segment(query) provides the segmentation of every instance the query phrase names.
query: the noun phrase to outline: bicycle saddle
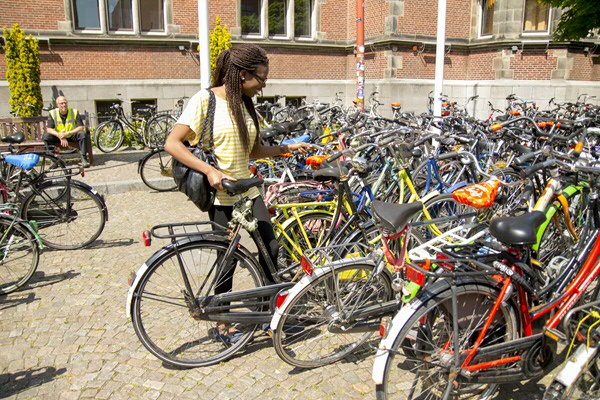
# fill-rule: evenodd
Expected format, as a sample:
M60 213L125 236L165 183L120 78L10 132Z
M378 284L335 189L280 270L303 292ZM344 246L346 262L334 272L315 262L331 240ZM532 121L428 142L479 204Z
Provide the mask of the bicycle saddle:
M264 183L263 179L257 178L251 178L247 179L241 179L236 181L232 181L224 179L221 181L223 187L228 194L231 195L241 194L247 191L251 188L260 186Z
M411 203L400 204L383 202L378 200L374 200L371 207L374 213L380 221L380 225L389 232L396 233L402 230L413 216L423 209L423 204L419 200Z
M2 143L3 142L12 144L21 143L25 141L25 137L23 133L19 131L11 135L4 137L1 138Z
M507 244L524 245L529 245L537 243L536 231L543 223L546 219L545 213L539 211L535 211L515 217L500 217L494 218L490 221L489 230L490 234L500 241Z
M347 175L349 170L343 166L338 167L336 166L329 166L328 164L322 163L321 165L321 169L315 171L313 175L313 179L320 182L323 182L332 180L339 181L342 174Z
M303 127L302 123L296 122L285 122L287 123L275 124L272 127L266 128L260 131L260 137L263 139L269 139L279 135L288 134Z

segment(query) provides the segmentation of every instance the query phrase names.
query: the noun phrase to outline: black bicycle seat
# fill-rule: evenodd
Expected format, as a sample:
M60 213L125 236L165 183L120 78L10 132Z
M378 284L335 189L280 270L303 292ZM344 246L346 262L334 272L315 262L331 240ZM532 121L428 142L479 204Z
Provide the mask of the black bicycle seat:
M19 131L11 135L4 137L3 136L0 140L3 142L13 144L21 143L25 141L25 137L23 133Z
M321 169L315 171L313 175L313 179L320 182L331 181L331 180L338 181L340 180L341 175L348 175L348 169L343 166L337 167L339 166L328 166L324 168L322 163L321 165Z
M281 135L290 133L299 129L303 127L302 123L296 122L284 122L286 123L274 124L272 127L266 128L260 131L260 137L263 139L269 139Z
M247 179L241 179L236 181L232 181L225 179L222 180L222 185L226 192L230 195L242 194L247 191L251 188L260 186L264 183L263 179L257 178L251 178Z
M393 233L399 232L406 226L410 219L423 209L423 205L422 202L418 201L403 204L383 202L378 200L374 200L371 207L374 213L379 220L381 225L387 230Z
M501 217L493 218L490 222L489 230L490 234L500 241L506 244L521 245L529 245L537 243L536 231L544 222L546 218L545 214L540 211L535 211L514 217Z

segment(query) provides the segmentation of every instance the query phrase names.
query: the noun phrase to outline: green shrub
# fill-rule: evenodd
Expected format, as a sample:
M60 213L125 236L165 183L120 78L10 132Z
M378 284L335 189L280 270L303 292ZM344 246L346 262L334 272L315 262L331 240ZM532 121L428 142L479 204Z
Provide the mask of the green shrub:
M16 23L11 30L4 28L5 46L5 54L7 67L6 78L9 84L10 97L9 102L12 111L17 112L18 110L20 116L32 116L41 115L43 104L41 89L39 42L30 35L26 38L24 33ZM34 106L31 109L28 105Z

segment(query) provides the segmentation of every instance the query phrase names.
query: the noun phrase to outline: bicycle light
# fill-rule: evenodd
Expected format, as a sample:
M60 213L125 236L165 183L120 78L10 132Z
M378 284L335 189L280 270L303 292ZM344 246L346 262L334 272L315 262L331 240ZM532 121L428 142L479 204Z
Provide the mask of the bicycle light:
M312 276L314 271L313 272L313 267L309 260L304 256L302 256L300 260L300 264L305 274L309 276Z
M143 239L143 243L145 247L150 247L151 245L151 236L150 232L146 230L147 231L143 231L142 236Z

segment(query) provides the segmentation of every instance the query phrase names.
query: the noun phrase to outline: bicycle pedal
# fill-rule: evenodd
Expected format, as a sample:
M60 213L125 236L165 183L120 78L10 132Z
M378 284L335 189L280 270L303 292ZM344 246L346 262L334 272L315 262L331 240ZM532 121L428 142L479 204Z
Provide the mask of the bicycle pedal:
M544 335L549 338L557 342L559 342L563 343L567 341L567 338L565 334L554 328L544 328Z

